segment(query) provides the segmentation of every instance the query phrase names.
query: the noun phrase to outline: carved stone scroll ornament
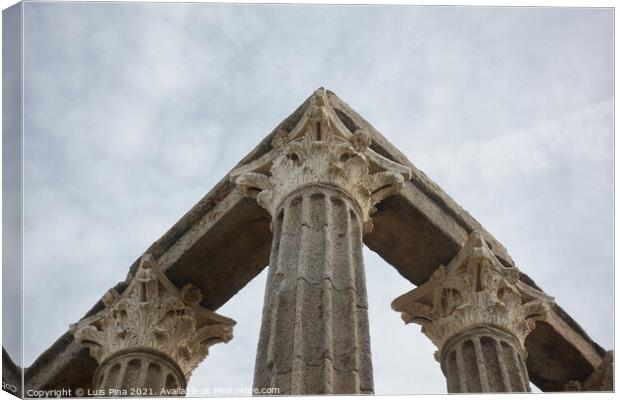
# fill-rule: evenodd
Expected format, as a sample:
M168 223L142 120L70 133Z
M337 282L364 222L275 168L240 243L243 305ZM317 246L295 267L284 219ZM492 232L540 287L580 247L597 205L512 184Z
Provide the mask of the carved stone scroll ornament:
M505 267L493 254L479 232L471 233L469 240L447 267L442 265L433 273L428 282L398 298L392 304L393 309L402 313L402 318L407 323L414 322L422 325L422 332L427 335L440 350L450 337L470 327L478 325L492 325L515 336L524 348L525 339L534 327L536 320L543 319L553 302L552 297L520 283L518 269Z
M495 256L479 232L473 232L466 243L453 260L446 267L442 265L435 271L427 282L393 301L392 308L400 312L405 323L414 322L422 326L422 331L439 348L434 357L441 363L448 380L450 392L525 391L529 390L527 372L524 361L528 357L525 348L525 339L535 326L535 321L544 319L553 304L553 298L522 283L517 269L504 266ZM451 371L450 357L453 357L454 375ZM467 358L467 349L471 349L471 358Z
M368 132L357 129L352 132L345 126L329 103L326 92L320 88L314 94L302 117L290 132L277 131L272 140L272 150L257 160L231 172L231 179L246 196L255 197L258 203L272 215L273 240L254 378L254 388L278 387L281 394L351 394L372 393L374 389L371 364L366 291L362 253L364 232L369 232L372 227L370 216L376 203L397 192L410 177L410 169L385 158L369 148L372 138Z
M374 211L374 205L390 195L397 193L411 176L411 170L407 167L385 158L370 148L372 137L370 133L359 129L352 132L345 126L329 103L325 90L321 88L314 93L309 106L296 126L289 132L278 130L272 140L272 150L260 158L231 172L231 179L242 191L246 196L255 197L258 203L274 216L277 208L289 194L308 184L322 184L339 188L355 200L362 213L366 233L373 229L370 216Z
M134 278L122 294L113 289L109 290L102 299L105 309L71 326L70 330L77 342L89 348L90 355L100 364L117 354L146 351L165 355L177 365L183 373L186 381L193 370L208 354L209 347L215 343L231 341L232 337L232 328L236 322L199 306L202 295L199 289L188 283L180 290L168 280L149 255L144 255Z

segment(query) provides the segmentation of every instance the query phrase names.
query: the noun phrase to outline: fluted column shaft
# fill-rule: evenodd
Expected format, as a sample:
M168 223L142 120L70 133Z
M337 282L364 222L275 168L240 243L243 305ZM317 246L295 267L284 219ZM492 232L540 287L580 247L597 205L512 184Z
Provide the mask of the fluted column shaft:
M442 353L441 368L447 380L448 393L526 392L530 391L528 374L524 359L524 352L516 338L512 335L491 326L479 326L468 330L450 339L444 346Z
M278 387L281 394L373 393L366 296L362 256L362 235L372 230L371 216L377 203L400 190L411 175L411 169L376 153L371 147L372 134L359 128L351 130L331 106L327 92L322 87L313 94L300 119L291 130L277 129L272 136L271 150L260 157L231 171L230 178L244 195L253 198L272 215L273 243L256 364L254 388Z
M309 185L294 192L283 201L273 220L274 235L256 364L254 388L279 387L281 394L373 393L373 386L365 281L362 254L362 241L363 225L359 209L355 202L341 190L321 185Z
M134 396L162 396L181 395L186 387L186 380L180 367L169 357L161 353L147 349L135 349L128 351L121 351L111 356L100 365L94 374L93 385L97 392L105 395Z
M440 265L424 284L399 297L392 302L393 309L400 312L405 323L413 322L422 325L422 332L430 338L439 350L435 355L447 380L448 391L452 393L525 392L530 391L526 361L525 339L535 327L535 322L545 318L553 303L553 298L521 282L517 268L503 265L494 254L479 231L474 231L460 250L447 266Z

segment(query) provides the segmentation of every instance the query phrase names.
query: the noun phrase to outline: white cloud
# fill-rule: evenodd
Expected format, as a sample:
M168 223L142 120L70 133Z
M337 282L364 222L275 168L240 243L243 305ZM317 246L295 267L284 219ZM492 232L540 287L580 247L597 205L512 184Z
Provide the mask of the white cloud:
M467 138L469 132L465 132L466 137L459 146L446 146L441 144L427 153L421 154L417 157L417 162L439 175L451 184L455 184L467 175L482 184L495 184L499 181L506 180L519 176L543 174L562 167L565 162L578 163L610 163L612 156L612 139L613 99L603 101L588 105L557 120L547 121L521 130L510 132L498 132L496 136L488 138L481 138L471 135L471 139Z
M604 346L612 347L612 314L611 176L612 19L610 11L533 9L207 5L197 4L27 3L26 8L26 267L26 365L30 363L87 310L111 285L124 278L131 263L179 218L272 129L320 85L333 90L377 128L505 244L519 265L548 291ZM366 251L373 356L377 393L444 392L445 385L430 343L415 326L405 326L389 307L390 300L412 288L391 266ZM238 320L234 342L213 347L208 360L196 370L190 385L251 386L264 279L264 272L219 311ZM590 280L578 279L587 269Z

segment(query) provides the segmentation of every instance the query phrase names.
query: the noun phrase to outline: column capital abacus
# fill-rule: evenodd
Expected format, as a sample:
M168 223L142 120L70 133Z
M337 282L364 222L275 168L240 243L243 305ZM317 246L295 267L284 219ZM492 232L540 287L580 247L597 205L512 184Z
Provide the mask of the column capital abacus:
M104 309L70 326L70 331L77 342L87 347L91 356L101 365L107 359L123 352L149 350L165 354L179 366L187 381L191 373L208 354L210 346L217 343L231 341L235 321L215 313L201 306L202 294L199 289L189 283L179 290L164 274L150 255L146 254L142 258L135 275L125 290L120 294L114 289L110 289L102 298Z
M282 130L277 131L272 138L272 150L258 159L234 170L230 174L230 179L247 197L255 197L258 203L273 216L281 202L292 192L306 185L319 183L337 187L349 194L357 203L361 211L367 232L373 229L370 216L374 211L374 205L390 195L397 193L411 176L411 169L384 157L371 149L372 135L368 132L358 128L353 132L344 124L330 105L327 93L321 88L314 93L309 105L295 127L289 132Z
M392 309L400 312L405 323L413 322L422 326L422 331L437 347L436 360L441 361L443 347L450 338L478 326L493 326L514 336L525 355L525 339L535 326L535 321L544 319L554 303L553 298L519 281L519 272L517 268L503 265L492 252L480 232L474 231L470 235L466 243L452 261L446 266L441 265L431 276L427 282L392 301Z

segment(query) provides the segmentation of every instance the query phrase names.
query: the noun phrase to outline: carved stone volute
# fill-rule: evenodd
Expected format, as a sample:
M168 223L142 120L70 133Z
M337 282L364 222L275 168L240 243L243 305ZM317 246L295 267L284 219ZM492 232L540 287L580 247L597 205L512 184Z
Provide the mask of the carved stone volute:
M71 326L70 331L77 341L88 348L91 356L100 364L117 353L132 350L148 349L165 354L177 363L187 380L195 367L208 355L209 347L215 343L231 341L235 321L217 314L200 306L202 295L199 289L188 283L180 290L168 280L148 253L142 259L134 277L121 295L114 289L109 290L102 298L103 310Z
M280 130L275 133L272 140L272 150L257 160L234 170L230 175L231 179L247 197L255 197L258 203L273 216L281 203L289 194L309 184L322 184L339 188L355 200L361 211L367 232L372 228L370 216L374 210L374 205L389 196L399 191L412 174L410 168L387 159L371 149L372 137L370 133L359 129L353 133L345 126L330 105L325 89L319 89L314 94L308 107L298 123L290 132Z
M422 326L422 332L430 338L439 350L436 356L439 361L444 344L452 337L470 328L478 326L491 326L502 330L516 337L522 350L525 351L525 339L534 327L534 321L543 319L553 304L553 298L522 283L519 279L519 273L516 268L504 266L495 256L480 233L476 231L471 234L467 242L447 267L441 265L432 275L426 283L394 300L392 304L393 309L400 312L405 323L414 322Z

